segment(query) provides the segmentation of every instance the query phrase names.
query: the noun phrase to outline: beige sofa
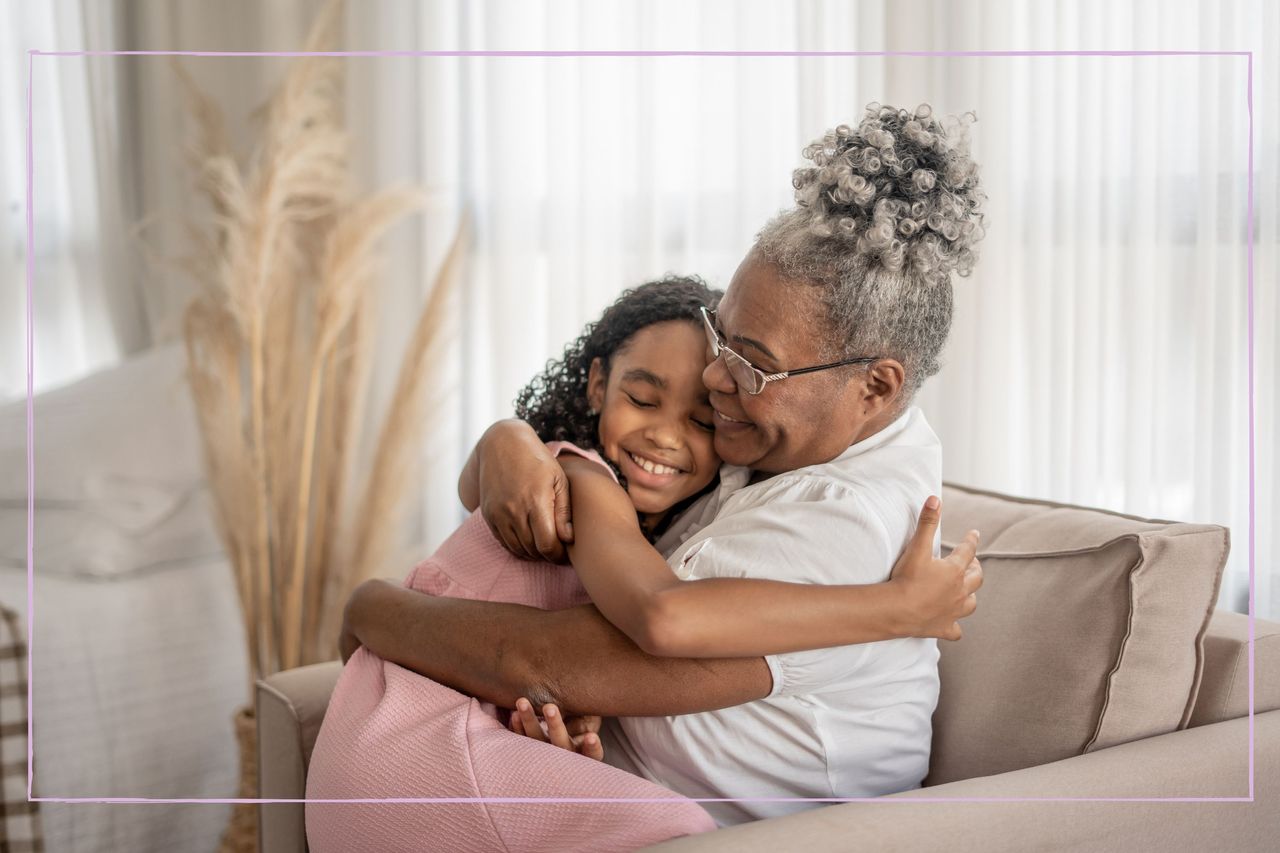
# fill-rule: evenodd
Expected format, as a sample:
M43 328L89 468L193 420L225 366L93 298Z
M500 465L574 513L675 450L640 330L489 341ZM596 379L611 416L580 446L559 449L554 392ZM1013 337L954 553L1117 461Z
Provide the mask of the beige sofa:
M869 802L829 805L802 813L666 842L654 851L902 850L1015 851L1050 849L1116 850L1275 850L1280 840L1280 624L1258 620L1254 626L1254 718L1249 718L1249 622L1246 616L1213 609L1229 537L1223 527L1165 522L948 486L944 491L944 544L974 526L982 531L985 580L978 612L965 623L965 640L941 645L942 692L934 721L933 757L925 788ZM340 667L334 662L281 673L258 683L260 785L264 798L303 798L307 762ZM302 804L263 805L263 853L302 853L305 849Z

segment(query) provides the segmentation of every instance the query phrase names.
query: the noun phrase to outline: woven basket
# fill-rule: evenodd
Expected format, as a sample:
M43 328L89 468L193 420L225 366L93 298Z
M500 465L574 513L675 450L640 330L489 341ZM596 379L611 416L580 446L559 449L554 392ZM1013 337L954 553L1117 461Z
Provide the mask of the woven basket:
M242 799L258 798L258 780L256 731L256 716L253 706L244 706L233 717L239 751L240 775L237 798ZM236 803L233 808L231 819L221 839L218 853L256 853L258 846L258 805L251 803Z

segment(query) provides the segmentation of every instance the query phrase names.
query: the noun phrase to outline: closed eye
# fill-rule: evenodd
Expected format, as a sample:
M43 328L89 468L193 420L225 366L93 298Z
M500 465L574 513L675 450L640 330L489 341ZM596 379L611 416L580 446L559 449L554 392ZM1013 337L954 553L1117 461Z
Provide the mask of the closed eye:
M705 422L696 418L691 418L692 421L699 427L708 432L714 432L714 425L710 422Z
M641 409L655 408L656 404L643 401L624 391L624 393L633 405Z

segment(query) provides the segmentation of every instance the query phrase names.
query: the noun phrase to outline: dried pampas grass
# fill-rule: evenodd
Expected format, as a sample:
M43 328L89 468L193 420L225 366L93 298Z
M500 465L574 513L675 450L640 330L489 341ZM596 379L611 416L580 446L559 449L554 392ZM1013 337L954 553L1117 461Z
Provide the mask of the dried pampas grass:
M329 658L337 651L335 617L353 586L380 570L398 529L396 511L414 468L429 378L426 356L442 335L443 308L465 251L465 231L461 229L431 289L401 366L395 394L379 432L371 466L354 502L350 496L374 331L372 297L379 271L375 248L389 229L423 204L420 191L398 188L359 198L353 191L348 165L349 142L343 123L343 67L338 57L307 56L294 61L278 90L260 111L264 132L244 166L230 148L221 113L179 64L174 66L196 126L191 154L197 190L210 204L212 228L192 230L193 255L184 263L202 285L183 318L188 370L220 532L233 567L242 609L253 678ZM334 2L323 12L306 44L309 52L332 50L342 3Z

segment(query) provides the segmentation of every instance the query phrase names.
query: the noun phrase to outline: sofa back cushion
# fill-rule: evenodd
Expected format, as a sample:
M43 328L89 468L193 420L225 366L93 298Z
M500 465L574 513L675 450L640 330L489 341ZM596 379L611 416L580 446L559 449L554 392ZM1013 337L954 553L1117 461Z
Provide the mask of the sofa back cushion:
M1219 526L1166 522L946 485L943 492L943 542L946 549L972 527L982 531L981 560L985 576L977 613L964 622L964 640L940 644L940 700L935 716L929 785L1023 768L1187 727L1203 668L1203 637L1211 617L1229 545L1228 530Z

